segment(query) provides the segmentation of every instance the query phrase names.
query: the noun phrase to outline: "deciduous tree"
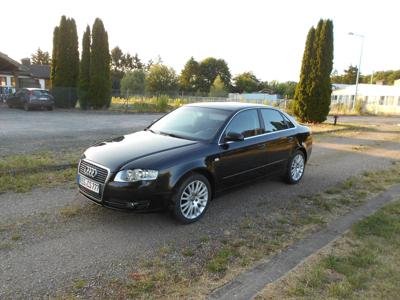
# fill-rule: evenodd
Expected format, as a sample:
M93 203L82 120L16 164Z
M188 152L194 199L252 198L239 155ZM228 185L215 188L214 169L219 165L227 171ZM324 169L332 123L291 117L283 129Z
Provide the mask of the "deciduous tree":
M179 82L180 90L186 93L192 94L196 93L199 88L199 84L200 70L199 64L192 56L187 62L184 67L179 77Z
M160 95L166 94L170 95L176 93L178 89L178 79L174 70L171 68L161 64L154 64L150 67L148 75L146 79L146 91L151 94L159 96Z

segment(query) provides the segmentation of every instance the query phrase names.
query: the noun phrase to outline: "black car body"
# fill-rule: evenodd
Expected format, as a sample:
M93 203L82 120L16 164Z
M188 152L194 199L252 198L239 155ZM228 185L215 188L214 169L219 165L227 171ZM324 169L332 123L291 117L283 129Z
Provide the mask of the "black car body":
M297 183L303 175L305 163L310 156L312 148L312 139L310 131L307 127L297 124L295 120L288 115L275 108L262 105L222 102L224 103L204 103L187 105L165 116L142 131L101 142L87 149L82 156L78 169L78 182L80 193L99 204L113 208L143 210L148 210L174 206L176 195L186 180L194 176L199 177L192 180L192 190L198 184L205 183L199 193L190 196L191 202L200 193L207 194L207 206L211 196L225 189L260 176L286 173L289 183ZM157 129L174 116L179 116L170 127L178 130L173 133L157 132ZM175 134L180 129L184 132L189 132L192 127L202 130L190 137ZM132 178L150 178L150 180L139 180L132 182L121 182L120 176ZM298 170L302 171L294 181L288 173ZM299 162L303 158L302 165L296 165L293 161L295 154ZM196 119L200 124L191 125L192 119ZM197 220L197 217L193 220L179 219L186 223ZM189 185L186 194L191 190ZM194 116L199 115L198 121ZM182 127L177 123L182 122Z
M53 110L55 104L53 96L45 89L35 88L24 88L19 90L14 94L8 97L6 100L7 105L11 108L18 107L23 108L27 111L34 108L44 108L48 110Z

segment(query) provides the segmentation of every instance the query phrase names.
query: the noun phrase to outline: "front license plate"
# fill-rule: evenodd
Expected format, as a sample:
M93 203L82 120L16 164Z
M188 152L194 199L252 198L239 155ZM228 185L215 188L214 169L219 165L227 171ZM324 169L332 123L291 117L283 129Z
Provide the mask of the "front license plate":
M82 176L79 176L79 184L84 187L96 193L99 193L99 184Z

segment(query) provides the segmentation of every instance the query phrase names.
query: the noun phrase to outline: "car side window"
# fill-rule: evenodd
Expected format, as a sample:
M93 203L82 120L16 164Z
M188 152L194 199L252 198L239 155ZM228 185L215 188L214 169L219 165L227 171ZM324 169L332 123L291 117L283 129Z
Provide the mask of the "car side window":
M239 113L234 117L226 129L225 134L230 132L234 132L242 134L245 138L257 135L263 132L262 131L257 111L256 109L251 109Z
M283 114L282 115L283 117L286 122L286 123L288 126L288 128L293 128L296 126L289 120L290 119Z
M264 122L265 130L266 133L273 132L281 130L288 129L288 126L281 114L281 113L276 110L272 109L261 109L261 114Z

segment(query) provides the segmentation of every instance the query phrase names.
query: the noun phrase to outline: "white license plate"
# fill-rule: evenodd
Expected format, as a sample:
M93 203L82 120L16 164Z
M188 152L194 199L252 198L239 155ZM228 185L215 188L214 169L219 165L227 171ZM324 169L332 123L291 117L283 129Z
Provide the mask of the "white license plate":
M39 100L46 101L44 100L48 100L48 98L42 97L43 98L39 98Z
M79 176L79 184L84 187L96 193L99 193L99 184L82 176Z

